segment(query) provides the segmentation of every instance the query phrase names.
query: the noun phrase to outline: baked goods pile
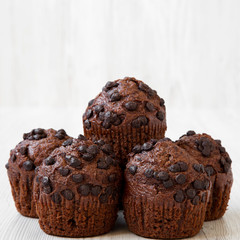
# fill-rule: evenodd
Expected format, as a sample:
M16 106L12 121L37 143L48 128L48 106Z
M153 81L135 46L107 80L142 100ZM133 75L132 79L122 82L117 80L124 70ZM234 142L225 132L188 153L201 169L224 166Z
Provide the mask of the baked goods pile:
M159 238L180 238L194 236L201 230L204 221L214 220L223 216L227 208L233 181L231 166L231 159L219 140L215 140L205 133L197 134L193 131L189 131L175 142L165 137L166 125L166 109L164 100L158 96L157 92L141 81L127 77L106 84L99 95L89 102L88 106L83 116L84 136L80 134L77 138L69 137L63 129L57 131L52 129L47 130L39 128L23 135L23 139L10 153L10 157L6 165L13 196L17 210L24 216L39 218L39 224L43 231L52 235L71 237L83 237L100 235L109 232L113 227L115 223L119 206L123 206L124 214L129 230L136 234L144 237Z

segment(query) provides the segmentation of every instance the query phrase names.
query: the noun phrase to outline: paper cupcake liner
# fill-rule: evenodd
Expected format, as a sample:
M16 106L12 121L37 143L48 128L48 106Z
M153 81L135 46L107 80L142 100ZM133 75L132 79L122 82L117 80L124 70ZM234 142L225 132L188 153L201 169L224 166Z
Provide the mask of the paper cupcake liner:
M207 203L201 203L195 206L191 204L189 200L187 200L183 203L178 203L174 201L170 201L162 199L147 199L147 197L142 197L126 196L124 200L124 214L129 230L136 234L144 237L157 238L179 238L190 237L195 235L199 232L202 227L204 221Z
M12 193L15 203L16 209L17 207L18 212L24 216L35 218L38 218L37 213L36 215L35 204L33 198L33 192L34 174L27 174L25 175L18 172L18 173L11 171L8 170L8 174L11 187Z

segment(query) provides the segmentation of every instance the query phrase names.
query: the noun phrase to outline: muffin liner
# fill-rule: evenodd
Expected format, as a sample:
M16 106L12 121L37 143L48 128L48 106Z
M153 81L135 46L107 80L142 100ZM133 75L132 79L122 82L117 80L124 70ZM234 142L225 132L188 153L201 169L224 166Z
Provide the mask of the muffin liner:
M142 144L152 139L159 139L164 138L165 134L166 128L163 127L163 123L155 124L150 122L148 125L138 128L134 128L129 124L125 126L113 126L107 130L100 125L95 123L91 123L91 128L89 129L84 128L85 137L101 139L113 145L114 151L118 159L122 160L122 165L126 160L128 153L132 151L132 148L138 144Z
M144 237L157 238L179 238L190 237L195 235L199 232L202 227L205 217L206 207L207 203L199 203L198 205L194 205L189 202L191 201L186 199L184 203L178 203L174 201L170 201L162 199L150 199L146 197L140 196L135 197L133 196L126 196L124 200L124 214L129 230L136 234Z
M224 173L217 173L217 175L211 177L212 187L213 185L211 192L209 200L207 207L205 221L209 221L214 220L221 218L224 214L227 208L231 190L232 184L232 173L230 172L227 177L228 178L226 181L226 174Z
M15 205L19 213L27 217L38 218L37 213L36 215L35 203L33 199L33 189L34 177L34 173L30 173L26 175L18 172L8 170L8 175L11 187L12 193L15 203Z
M100 203L97 197L90 196L82 197L76 194L74 199L69 201L62 197L61 203L57 204L52 201L49 195L43 194L45 193L40 193L40 198L37 200L38 196L36 198L37 203L36 206L37 212L39 216L39 223L42 230L46 233L52 235L67 237L84 237L100 235L109 232L113 227L115 223L117 217L118 205L115 203L111 203L111 199L106 203Z

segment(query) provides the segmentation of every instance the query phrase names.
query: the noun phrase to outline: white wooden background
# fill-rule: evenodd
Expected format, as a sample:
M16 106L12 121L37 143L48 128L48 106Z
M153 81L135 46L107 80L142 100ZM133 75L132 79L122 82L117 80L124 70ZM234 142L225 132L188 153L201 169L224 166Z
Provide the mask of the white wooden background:
M89 100L99 92L105 82L126 76L134 76L145 81L166 100L168 123L167 136L176 139L189 129L209 133L215 138L220 138L232 157L233 163L234 183L228 213L218 221L204 223L203 230L192 239L202 239L233 240L240 239L240 193L239 188L240 180L239 141L240 125L240 4L240 0L34 0L0 0L0 187L0 239L24 240L33 239L59 239L45 234L39 229L37 221L20 216L15 210L6 173L4 166L9 156L9 152L21 139L22 133L37 127L65 128L70 135L75 136L82 132L81 116ZM134 235L129 233L121 217L114 230L101 238L108 239L139 239Z

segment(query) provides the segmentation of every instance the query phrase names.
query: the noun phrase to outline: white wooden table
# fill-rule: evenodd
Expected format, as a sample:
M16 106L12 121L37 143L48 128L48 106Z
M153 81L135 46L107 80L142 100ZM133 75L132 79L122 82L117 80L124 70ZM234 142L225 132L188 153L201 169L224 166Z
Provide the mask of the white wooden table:
M37 127L50 128L65 128L69 134L75 137L82 132L81 115L82 117L83 107L73 109L69 108L61 109L8 109L0 108L0 184L0 240L24 240L33 239L37 240L54 239L61 239L56 237L45 234L38 226L38 220L24 217L19 214L16 210L12 198L5 167L4 166L8 159L10 149L14 147L21 139L23 133ZM215 110L197 110L181 109L181 111L174 109L167 109L168 125L167 136L173 139L177 138L189 129L193 129L198 132L205 132L211 134L214 138L218 138L222 140L222 144L226 147L233 161L233 165L234 182L228 209L224 217L219 220L205 223L201 232L191 239L199 239L236 240L240 239L240 192L239 188L240 180L240 155L239 151L240 145L239 135L240 131L240 113L236 113L232 110L217 111ZM141 238L129 232L123 218L122 212L120 213L115 227L110 233L90 239L138 239Z

